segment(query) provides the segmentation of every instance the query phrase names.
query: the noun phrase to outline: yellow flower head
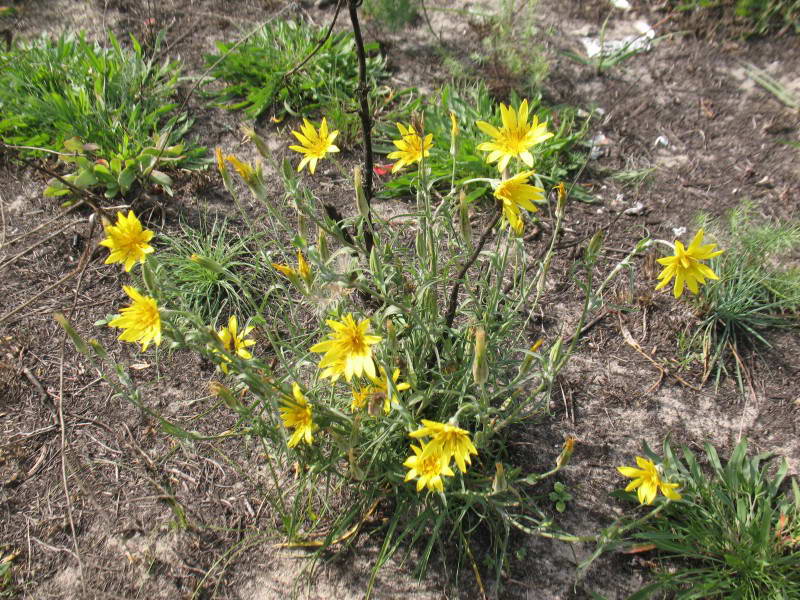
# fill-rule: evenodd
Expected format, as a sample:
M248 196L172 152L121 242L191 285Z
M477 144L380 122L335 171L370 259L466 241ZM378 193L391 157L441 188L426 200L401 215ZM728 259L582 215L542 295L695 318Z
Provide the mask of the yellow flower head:
M704 235L704 231L700 229L687 249L680 241L675 240L675 255L658 259L659 263L666 266L658 276L660 282L655 289L660 289L666 286L673 277L675 278L673 293L675 298L680 298L683 292L685 283L693 294L697 294L699 290L699 285L705 284L706 278L715 280L719 279L713 270L698 261L707 260L722 254L724 250L713 251L717 244L702 245Z
M288 441L288 447L294 447L303 439L309 446L313 441L313 432L318 428L314 423L312 417L312 407L308 404L306 399L301 390L299 385L295 382L293 385L293 398L284 398L283 405L279 409L281 413L281 417L286 428L295 430Z
M406 482L417 479L416 488L419 493L425 486L431 491L444 492L442 476L454 476L453 472L449 466L449 457L442 452L440 448L431 449L431 444L423 444L422 448L412 445L411 449L415 453L405 461L402 465L410 469L405 478Z
M123 290L133 301L131 305L120 309L121 315L108 323L110 327L120 328L124 330L117 339L134 343L140 341L144 352L152 340L157 347L161 342L161 322L158 307L155 299L151 297L142 295L134 288L130 286L123 286Z
M253 168L249 163L241 161L235 155L231 154L225 157L225 161L229 162L234 168L239 175L243 179L248 183L252 183L255 179L255 172Z
M291 280L291 279L300 277L307 282L310 282L312 276L310 267L308 263L305 259L300 250L297 250L297 257L298 267L296 270L289 266L276 263L272 263L273 267Z
M117 213L117 221L115 225L110 224L105 227L105 231L108 237L99 244L108 247L111 252L104 264L118 263L124 263L124 270L128 273L137 260L143 264L147 254L154 252L154 248L147 243L155 236L152 231L144 229L133 211L129 211L127 217L121 212Z
M454 112L451 110L449 114L451 123L451 138L457 138L460 132L458 125L457 118Z
M323 118L318 132L311 123L304 117L304 122L301 128L301 132L291 131L301 144L289 146L291 149L305 155L299 164L297 170L299 173L307 164L311 174L314 174L318 160L323 159L327 153L335 153L340 151L338 147L334 145L334 141L338 135L340 131L334 131L329 133L326 118Z
M547 132L547 123L539 123L537 115L533 117L532 123L528 123L529 108L527 100L523 100L517 111L500 103L502 126L499 130L485 121L477 121L476 124L481 131L493 138L493 141L485 142L477 146L478 150L489 152L486 161L490 163L497 161L499 171L505 170L511 158L517 157L529 167L533 167L533 156L528 150L533 146L553 137L553 133Z
M376 406L378 401L382 400L383 410L385 414L389 414L392 402L396 398L392 395L387 382L387 375L384 367L379 368L380 373L379 377L369 377L373 385L358 388L353 390L353 400L351 404L351 410L356 411L366 406L368 401L370 414L374 414L379 410ZM400 376L400 368L393 370L392 381L398 391L404 391L410 389L411 385L405 382L397 383Z
M393 140L393 144L399 149L387 155L388 159L398 159L392 168L392 173L397 172L405 166L420 162L422 158L430 155L430 150L432 147L432 134L425 135L424 141L417 132L412 124L406 127L400 123L395 123L402 137L398 140Z
M232 315L229 319L228 325L218 331L218 335L225 350L244 359L250 359L253 355L246 349L254 345L256 341L245 337L253 330L252 326L246 327L244 331L238 333L238 324L236 315ZM224 373L228 374L228 364L230 360L228 357L220 353L223 363L219 366Z
M494 192L494 196L502 202L504 217L515 232L520 235L524 226L520 211L520 207L532 212L539 210L532 201L544 199L544 192L542 188L536 187L527 183L530 176L534 174L534 171L525 171L510 178L500 181Z
M626 477L635 478L626 486L625 491L631 491L638 488L637 495L641 504L652 504L659 490L666 497L671 500L681 500L681 495L674 490L679 486L675 483L667 483L662 480L657 466L651 461L637 455L636 461L640 469L632 467L617 467L618 471Z
M328 335L330 339L318 343L310 348L310 352L325 353L319 365L319 369L325 369L321 377L331 377L334 382L343 374L348 382L354 376L360 376L365 372L369 377L374 378L376 374L371 352L371 346L381 341L381 337L368 334L370 323L369 317L357 324L349 312L341 321L327 320L327 325L334 331Z
M227 170L224 162L224 158L222 152L221 147L217 146L215 149L215 156L218 169L220 173L225 174Z
M426 452L431 453L441 452L448 460L453 457L460 471L466 473L466 464L471 464L470 454L478 454L476 449L469 437L469 432L452 425L422 419L423 427L409 434L412 438L430 437L431 441L426 446Z

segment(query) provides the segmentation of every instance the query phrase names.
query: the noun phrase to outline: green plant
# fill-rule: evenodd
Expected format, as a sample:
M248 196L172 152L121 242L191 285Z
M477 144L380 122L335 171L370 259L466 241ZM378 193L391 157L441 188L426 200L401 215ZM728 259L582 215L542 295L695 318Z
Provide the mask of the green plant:
M567 490L566 485L559 481L554 482L553 491L548 494L549 499L554 503L555 507L558 512L564 512L566 508L567 502L571 501L573 497Z
M433 134L434 148L425 160L427 185L442 191L477 177L499 177L498 168L483 161L486 153L477 150L477 146L490 138L475 126L475 121L484 120L496 124L500 124L500 110L483 83L461 86L445 86L439 91L440 101L428 104L417 98L405 107L406 113L421 113L425 134ZM552 138L534 147L534 168L540 181L551 185L566 179L569 173L576 172L585 161L579 147L588 127L588 121L580 121L572 107L549 108L543 105L540 97L529 98L530 114L538 116L539 122L548 122L548 129L554 133ZM387 181L381 194L386 197L411 196L417 182L414 170L407 170ZM454 162L449 150L451 131L450 111L455 114L459 128ZM396 139L398 134L394 124L384 124L379 130L380 139ZM468 201L472 202L490 190L488 184L474 188L468 195ZM397 149L384 141L375 144L376 153L388 153ZM573 197L586 201L586 197L575 187ZM517 107L521 100L512 94L511 105Z
M659 463L666 477L681 484L681 500L661 504L653 518L647 516L633 522L628 539L636 548L654 548L657 552L657 566L653 582L637 592L629 600L650 598L657 593L667 593L679 600L706 598L735 598L743 600L787 600L800 596L800 572L796 569L800 561L800 487L792 480L792 499L781 490L788 468L784 458L775 470L770 463L771 453L747 456L747 441L740 440L726 464L722 464L714 447L706 443L705 454L709 469L703 469L692 451L683 446L681 459L672 450L668 441L664 442L663 461L645 445L645 455ZM623 496L634 498L634 494L622 492Z
M746 74L758 84L771 93L781 102L788 107L796 111L800 111L800 97L787 88L767 72L749 63L744 63L745 70Z
M549 72L549 66L543 46L539 40L538 16L537 14L538 0L502 0L496 13L487 19L488 34L483 40L483 45L491 60L502 67L497 77L513 78L519 82L521 92L527 95L536 95ZM516 89L517 85L512 85L510 89Z
M680 0L675 8L682 11L694 11L706 9L719 9L738 19L746 25L745 35L765 35L776 29L783 28L792 30L796 33L800 32L800 1L796 0ZM673 5L677 2L673 0Z
M240 238L231 233L226 219L216 219L209 225L205 223L198 229L182 224L180 234L175 236L161 235L158 241L164 245L159 249L157 258L158 270L169 273L162 290L163 297L169 304L197 315L206 323L216 322L221 318L226 321L229 314L250 315L258 313L262 306L256 290L270 281L259 259L261 255L253 250L258 247L258 238L254 236Z
M19 149L23 155L42 156L50 152L59 153L61 160L77 169L66 178L78 187L101 186L109 197L126 192L136 181L157 183L169 189L170 179L155 167L202 168L204 148L182 141L191 125L185 114L175 114L176 104L172 103L179 76L178 61L155 64L154 59L146 59L138 42L132 38L132 50L124 50L113 34L109 35L110 48L102 48L98 43L89 43L81 33L77 36L64 35L55 42L45 38L16 46L0 55L0 140ZM49 195L65 195L70 190L55 179L49 189Z
M387 25L391 30L395 31L403 28L415 21L418 17L418 7L423 0L365 0L363 4L363 9L364 15Z
M210 74L224 83L224 88L212 93L227 109L244 109L248 117L257 118L272 109L279 116L286 114L307 116L318 111L327 113L334 108L340 111L349 110L356 94L357 63L352 33L343 32L330 35L312 57L319 40L324 37L325 31L297 21L280 21L266 25L245 42L235 47L233 43L217 43L218 54L206 55L207 65L215 65ZM380 80L386 76L385 61L379 54L367 58L370 87L373 91ZM368 44L367 51L376 53L378 44ZM310 56L309 60L300 66Z
M742 386L743 352L761 345L769 346L764 332L771 328L797 327L800 307L800 268L783 266L783 257L800 246L800 226L796 223L778 223L756 219L753 204L746 203L737 209L730 211L724 221L716 221L707 216L700 217L701 224L715 234L726 252L711 261L711 268L720 278L705 286L699 304L702 316L694 335L703 351L706 378L714 371L717 382L722 374L728 372L728 366L734 358L734 371Z

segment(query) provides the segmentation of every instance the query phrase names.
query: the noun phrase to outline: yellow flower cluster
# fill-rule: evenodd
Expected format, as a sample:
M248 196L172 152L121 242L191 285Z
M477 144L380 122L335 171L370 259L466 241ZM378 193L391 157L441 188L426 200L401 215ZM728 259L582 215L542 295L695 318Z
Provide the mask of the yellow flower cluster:
M136 262L143 264L149 254L153 253L154 249L149 243L154 236L153 232L144 228L132 210L127 213L117 212L117 220L114 225L107 221L104 225L106 236L99 244L110 249L110 253L104 264L122 263L125 271L129 272ZM133 302L120 310L121 315L109 322L108 326L124 330L117 339L141 344L144 352L152 341L157 347L161 342L161 319L156 300L152 297L143 295L132 286L123 286L123 289Z
M449 465L451 458L455 461L457 467L462 473L466 472L467 465L471 463L471 454L477 455L477 450L471 440L468 431L448 423L441 423L423 419L421 428L409 434L413 439L429 438L428 442L424 442L419 446L410 446L414 454L403 463L409 470L404 481L417 480L416 486L419 493L424 487L431 491L440 492L444 491L442 476L454 476L453 472Z

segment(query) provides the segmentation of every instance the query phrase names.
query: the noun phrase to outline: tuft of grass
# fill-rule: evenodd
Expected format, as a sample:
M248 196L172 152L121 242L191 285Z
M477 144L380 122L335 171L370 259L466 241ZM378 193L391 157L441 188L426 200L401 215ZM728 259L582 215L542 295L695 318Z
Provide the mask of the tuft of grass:
M66 179L80 188L101 186L109 197L126 192L136 182L149 182L169 187L171 180L155 167L194 169L202 167L204 149L184 140L191 123L185 114L175 114L176 105L172 100L179 80L180 66L177 60L156 64L152 58L146 58L136 38L131 39L132 49L124 49L113 34L109 34L109 48L87 42L83 34L63 36L55 41L45 38L15 45L0 56L0 140L7 144L24 147L20 151L27 156L43 156L50 152L60 153L64 162L75 166L75 171ZM64 185L53 183L47 195L64 195L70 192Z
M715 234L725 252L711 261L711 267L720 279L708 283L700 302L702 319L692 341L702 347L705 368L704 379L714 372L717 383L722 373L727 373L733 359L734 370L741 387L743 374L741 357L745 351L770 345L765 336L767 329L797 327L800 308L800 268L783 266L786 255L800 247L800 223L778 223L756 219L753 205L746 203L729 213L724 221L714 221L707 216L701 217L701 225Z
M402 29L415 21L419 16L419 10L420 0L365 0L362 6L364 15L386 25L390 30L395 31Z
M679 600L706 598L735 598L743 600L784 600L800 597L800 515L800 488L794 478L791 484L793 499L784 492L782 486L789 468L784 458L775 469L768 452L748 457L746 440L740 440L727 462L723 465L715 448L707 443L705 447L705 459L709 468L703 469L694 453L683 446L681 459L672 450L668 441L664 441L664 461L645 445L645 455L659 464L667 480L680 483L682 499L665 504L658 518L642 518L633 529L632 540L639 549L651 544L658 553L655 581L631 596L629 600L650 598L657 593L666 593ZM632 500L636 502L634 494L626 493Z
M166 300L182 310L196 314L207 323L218 321L219 316L256 314L260 308L255 301L257 287L263 280L263 273L257 261L251 260L254 255L251 247L256 239L233 237L227 225L227 220L215 219L210 225L204 224L198 229L182 224L180 234L175 236L161 235L160 240L165 246L158 253L158 269L169 274L162 291Z
M549 72L549 64L542 44L539 38L539 33L537 9L538 0L502 0L496 13L487 19L488 34L483 40L484 49L492 61L501 66L504 72L519 83L519 92L526 94L534 94L540 89Z
M295 21L279 21L266 25L245 42L232 50L234 43L217 42L218 54L207 54L206 63L211 65L222 59L211 72L211 76L224 82L224 87L213 94L226 109L243 109L250 118L258 118L271 110L279 117L286 114L308 116L316 112L327 112L336 107L352 107L356 94L358 69L353 34L344 32L331 35L308 62L291 74L288 74L310 55L324 35L325 30ZM378 44L367 44L364 49L372 55L366 60L370 89L375 89L378 82L386 76L385 59L377 54Z
M673 4L677 4L676 9L683 11L695 11L713 9L721 10L742 23L745 27L744 36L761 36L766 35L776 30L792 30L796 33L800 33L800 2L796 0L682 0L678 3L673 0Z

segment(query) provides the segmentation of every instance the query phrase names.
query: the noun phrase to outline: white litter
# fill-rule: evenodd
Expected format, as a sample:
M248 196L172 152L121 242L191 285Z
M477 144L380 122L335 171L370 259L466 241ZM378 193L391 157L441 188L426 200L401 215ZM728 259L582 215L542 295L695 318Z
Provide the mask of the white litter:
M581 43L584 45L588 59L599 55L606 56L610 56L622 52L649 51L652 46L651 42L655 37L655 31L644 21L638 21L633 24L634 29L639 32L639 35L628 35L616 40L601 37L600 40L588 37L584 37L580 38Z
M670 145L667 137L663 135L661 135L656 138L653 145L654 147L659 146L667 147Z
M687 233L687 228L683 226L681 227L672 228L672 231L675 238L678 238L682 236Z
M614 7L619 8L623 10L629 10L632 8L630 3L626 0L610 0L610 2Z

